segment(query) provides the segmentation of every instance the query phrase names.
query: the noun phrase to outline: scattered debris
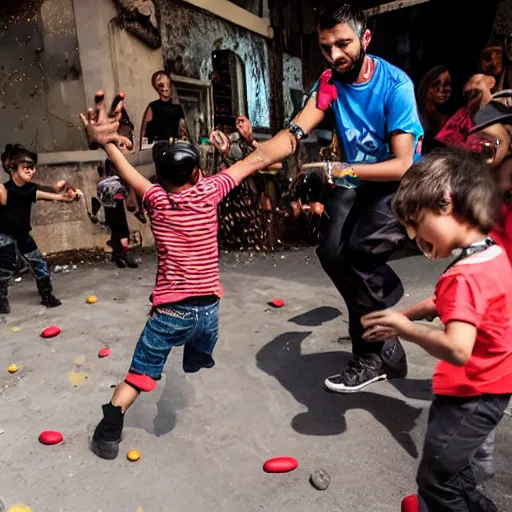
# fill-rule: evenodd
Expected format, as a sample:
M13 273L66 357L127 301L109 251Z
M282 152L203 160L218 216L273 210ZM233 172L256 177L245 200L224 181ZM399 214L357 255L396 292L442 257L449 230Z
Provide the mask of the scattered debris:
M70 381L73 387L77 387L81 386L84 382L85 378L84 374L80 372L71 372L70 375Z
M21 330L20 327L14 326L16 327L12 327L11 330L13 332L19 332Z
M283 473L292 471L296 469L299 465L298 461L291 457L276 457L266 461L263 466L263 470L268 473Z
M310 482L316 489L321 490L326 490L329 486L330 482L330 478L329 474L325 471L321 469L317 469L311 474L310 478Z
M111 351L110 348L106 347L99 351L98 356L100 358L105 358L110 356L111 355Z
M22 281L22 277L17 277L13 280L17 283L18 283Z
M6 432L2 429L0 429L0 435L4 434Z
M81 366L85 363L86 357L83 355L81 355L77 357L74 362L75 362L75 365L80 366Z
M55 445L60 443L63 441L63 437L61 433L56 431L45 431L40 434L39 439L40 442L45 445Z
M61 333L61 329L59 327L55 326L50 326L43 330L40 335L44 338L52 338L57 336Z
M284 307L285 303L283 300L279 299L275 299L269 304L276 308L280 308Z
M11 364L8 368L9 373L11 373L12 374L17 372L19 368L18 367L17 365L13 364Z
M89 304L93 304L97 302L98 298L96 296L92 295L88 297L86 301L88 305Z
M139 451L135 450L132 450L128 452L127 457L131 462L135 462L139 460L141 457L141 455Z

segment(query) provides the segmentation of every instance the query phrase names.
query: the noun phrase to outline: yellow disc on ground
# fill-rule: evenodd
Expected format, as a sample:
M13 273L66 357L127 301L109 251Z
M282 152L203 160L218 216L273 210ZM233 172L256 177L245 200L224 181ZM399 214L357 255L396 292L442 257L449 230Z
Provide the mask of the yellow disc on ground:
M88 297L86 302L89 304L93 304L97 302L97 297L93 295L92 295Z
M9 508L8 512L32 512L32 510L31 508L27 506L22 504L17 504L19 505L14 505L13 507Z
M8 367L9 374L10 373L16 373L18 370L19 369L17 365L13 364Z
M128 460L132 461L133 462L138 461L141 457L141 453L136 450L132 450L128 452L127 456Z

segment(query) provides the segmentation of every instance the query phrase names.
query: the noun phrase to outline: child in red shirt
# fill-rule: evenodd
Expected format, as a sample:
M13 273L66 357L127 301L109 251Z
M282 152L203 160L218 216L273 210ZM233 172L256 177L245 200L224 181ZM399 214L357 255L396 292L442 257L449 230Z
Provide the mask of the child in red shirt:
M512 392L512 268L504 250L487 237L495 222L495 211L499 203L497 188L490 170L479 157L463 151L445 150L429 154L413 166L404 176L393 201L394 212L427 257L438 259L449 257L456 248L463 251L438 280L435 296L400 313L386 309L364 316L365 338L369 341L390 339L390 333L417 344L439 360L433 379L434 400L431 407L422 460L417 474L418 496L405 499L402 510L428 512L466 512L497 510L494 504L478 490L471 464L473 456L502 418ZM446 328L439 330L413 322L438 316Z

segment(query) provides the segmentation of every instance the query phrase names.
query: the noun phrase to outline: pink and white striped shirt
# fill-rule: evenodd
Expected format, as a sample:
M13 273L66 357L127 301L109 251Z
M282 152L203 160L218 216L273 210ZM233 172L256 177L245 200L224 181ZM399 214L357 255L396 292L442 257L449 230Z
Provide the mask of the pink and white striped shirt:
M224 294L219 277L218 224L217 207L219 203L237 184L233 178L224 172L206 178L201 178L196 185L177 194L167 192L159 185L154 185L144 193L143 201L149 213L152 231L155 239L158 256L158 267L155 286L152 296L153 306L178 302L189 297L215 295L222 299Z

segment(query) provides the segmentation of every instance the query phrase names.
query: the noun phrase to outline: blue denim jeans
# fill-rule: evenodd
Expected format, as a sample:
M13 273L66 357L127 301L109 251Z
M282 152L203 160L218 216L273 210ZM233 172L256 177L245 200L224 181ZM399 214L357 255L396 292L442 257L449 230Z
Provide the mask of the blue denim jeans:
M213 351L218 339L218 323L219 299L214 299L211 303L204 305L200 304L200 300L191 299L185 302L155 307L140 337L136 347L130 368L130 372L148 376L155 380L160 380L162 371L172 348L184 345L183 362L183 368L185 372L190 373L196 372L202 368L212 368L215 363L212 357Z
M32 237L28 235L17 239L8 235L0 234L0 280L8 280L17 272L25 266L25 262L21 260L20 255L22 255L32 270L37 280L49 278L50 277L48 264L41 253Z

